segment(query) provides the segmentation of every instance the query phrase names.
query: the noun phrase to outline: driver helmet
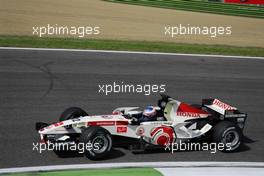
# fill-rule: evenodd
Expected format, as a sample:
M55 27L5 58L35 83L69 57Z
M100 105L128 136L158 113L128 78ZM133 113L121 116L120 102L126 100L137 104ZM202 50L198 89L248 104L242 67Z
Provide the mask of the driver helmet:
M143 115L150 118L155 116L157 113L156 108L155 110L154 106L147 106L145 110L143 111Z

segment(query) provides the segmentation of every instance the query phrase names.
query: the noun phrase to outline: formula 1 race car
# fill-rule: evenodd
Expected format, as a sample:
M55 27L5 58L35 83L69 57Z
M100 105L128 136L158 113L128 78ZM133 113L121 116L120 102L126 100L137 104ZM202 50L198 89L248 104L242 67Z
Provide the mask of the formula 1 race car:
M157 112L157 117L155 121L139 122L137 119L141 118L143 112L136 107L121 107L114 110L111 115L96 115L90 116L82 109L75 107L68 108L62 113L57 123L49 124L41 122L36 123L36 129L40 135L41 141L46 144L49 143L56 144L60 143L69 144L89 144L91 148L85 148L84 155L90 159L94 160L104 158L111 150L116 145L127 144L131 148L144 149L147 147L162 147L175 144L179 141L183 141L187 142L191 140L201 139L201 140L210 138L211 142L220 143L224 143L224 152L231 152L238 149L242 142L243 130L247 116L247 114L239 112L236 108L220 101L217 99L203 99L201 105L190 105L176 100L162 93L162 98L158 101Z

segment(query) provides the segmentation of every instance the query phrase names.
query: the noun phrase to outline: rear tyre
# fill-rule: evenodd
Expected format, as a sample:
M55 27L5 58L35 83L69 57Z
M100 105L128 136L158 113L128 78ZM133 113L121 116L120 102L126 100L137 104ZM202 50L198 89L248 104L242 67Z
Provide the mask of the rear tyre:
M92 126L83 130L83 131L80 137L80 143L83 143L84 147L84 153L86 157L92 160L99 160L107 156L111 150L112 148L112 141L111 134L105 129L101 127L97 126ZM86 147L89 146L91 147Z
M217 124L216 125L213 130L213 139L217 144L221 143L224 144L223 152L232 152L237 150L240 146L242 142L242 137L243 135L241 130L237 125L232 122L228 121L222 121Z
M78 107L72 107L68 108L64 111L63 112L60 117L59 120L59 121L63 121L76 118L83 116L88 116L88 115L85 111Z

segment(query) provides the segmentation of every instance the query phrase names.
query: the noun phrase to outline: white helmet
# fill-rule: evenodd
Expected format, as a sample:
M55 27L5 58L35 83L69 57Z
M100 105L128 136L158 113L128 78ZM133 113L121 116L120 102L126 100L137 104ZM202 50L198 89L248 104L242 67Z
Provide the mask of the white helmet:
M143 115L147 117L151 117L150 118L155 116L157 113L156 109L152 106L147 106L147 108L143 111Z

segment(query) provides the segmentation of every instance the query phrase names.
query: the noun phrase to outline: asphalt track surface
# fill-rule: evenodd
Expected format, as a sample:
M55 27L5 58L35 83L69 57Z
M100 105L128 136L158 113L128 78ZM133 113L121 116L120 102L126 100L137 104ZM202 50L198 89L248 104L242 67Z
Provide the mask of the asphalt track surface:
M173 161L264 161L264 124L263 120L264 108L264 60L254 59L248 59L187 56L177 56L134 54L58 51L0 50L0 154L0 168L27 166L94 163L124 162ZM248 118L245 130L245 144L238 153L220 153L212 154L208 151L178 152L172 154L159 151L138 154L122 148L116 148L109 157L102 161L91 161L81 156L68 156L60 159L52 150L40 154L36 151L32 151L33 142L38 142L39 137L34 128L35 122L39 121L48 122L56 122L60 114L65 108L72 106L80 106L91 114L109 114L115 108L121 106L138 106L143 107L150 104L155 104L159 97L156 93L148 96L142 94L124 93L105 95L98 93L98 85L111 83L115 81L131 84L166 84L167 93L179 100L190 103L200 103L202 98L216 97L237 107L244 112L248 112Z

